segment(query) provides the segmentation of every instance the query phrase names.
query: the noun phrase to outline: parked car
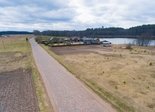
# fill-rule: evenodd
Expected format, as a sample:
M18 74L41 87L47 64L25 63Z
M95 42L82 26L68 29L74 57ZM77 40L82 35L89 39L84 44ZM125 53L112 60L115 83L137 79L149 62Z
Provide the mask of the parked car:
M105 41L101 41L101 43L103 46L104 47L111 47L112 43L108 41L104 40Z

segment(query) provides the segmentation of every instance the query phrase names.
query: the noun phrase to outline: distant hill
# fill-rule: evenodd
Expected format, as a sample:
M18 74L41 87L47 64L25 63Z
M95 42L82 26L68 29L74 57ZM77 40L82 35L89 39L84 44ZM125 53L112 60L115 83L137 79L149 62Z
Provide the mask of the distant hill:
M113 27L107 28L101 27L103 28L89 28L85 30L81 31L57 31L53 30L43 31L42 32L35 30L33 33L37 35L43 34L41 35L61 36L77 36L81 37L85 36L90 37L98 37L103 38L101 37L107 38L105 37L110 38L135 38L143 36L148 36L153 38L154 40L155 38L155 24L151 24L153 25L144 25L140 26L132 27L128 29Z

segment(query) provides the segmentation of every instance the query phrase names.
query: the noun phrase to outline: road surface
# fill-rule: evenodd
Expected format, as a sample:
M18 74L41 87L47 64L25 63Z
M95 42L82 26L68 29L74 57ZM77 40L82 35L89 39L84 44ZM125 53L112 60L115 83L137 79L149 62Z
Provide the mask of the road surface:
M77 79L68 71L52 57L41 47L37 44L33 38L29 40L30 41L32 48L34 58L39 71L42 77L47 93L53 106L55 112L115 112L115 109L112 108L110 104L107 103L100 99L100 98L87 88Z

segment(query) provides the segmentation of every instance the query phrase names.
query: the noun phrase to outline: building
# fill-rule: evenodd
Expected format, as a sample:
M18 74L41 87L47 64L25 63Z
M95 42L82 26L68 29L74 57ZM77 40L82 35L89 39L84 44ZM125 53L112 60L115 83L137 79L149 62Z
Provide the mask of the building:
M95 44L100 44L100 42L98 38L89 38L85 37L83 38L82 39L83 43L88 45Z

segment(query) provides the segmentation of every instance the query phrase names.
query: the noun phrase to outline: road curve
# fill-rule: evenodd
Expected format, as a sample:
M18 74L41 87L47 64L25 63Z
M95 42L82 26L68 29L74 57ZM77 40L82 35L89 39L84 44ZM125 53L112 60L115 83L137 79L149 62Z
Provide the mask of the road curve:
M30 41L34 58L39 71L42 77L47 93L53 106L55 112L117 112L110 105L102 100L96 95L91 91L88 89L77 79L60 64L52 57L42 48L35 42L34 38L31 38Z

